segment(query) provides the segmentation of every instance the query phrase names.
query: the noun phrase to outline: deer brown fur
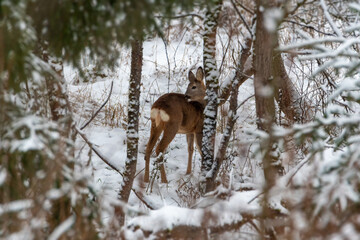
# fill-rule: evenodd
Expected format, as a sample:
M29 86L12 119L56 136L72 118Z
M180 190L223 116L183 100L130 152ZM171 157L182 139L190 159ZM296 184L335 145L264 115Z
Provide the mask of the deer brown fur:
M156 148L155 152L160 164L161 180L163 183L167 183L165 168L163 162L163 156L158 154L163 154L170 143L174 138L177 133L186 134L188 146L188 159L187 174L191 174L194 139L199 150L201 149L203 118L203 112L205 104L204 98L206 89L203 80L204 74L203 69L199 67L196 73L196 77L190 70L188 76L189 84L185 94L173 93L169 93L162 96L152 105L151 112L151 131L149 140L146 148L145 159L145 170L144 181L149 183L150 160L150 156L155 145L162 132L163 132L163 136Z

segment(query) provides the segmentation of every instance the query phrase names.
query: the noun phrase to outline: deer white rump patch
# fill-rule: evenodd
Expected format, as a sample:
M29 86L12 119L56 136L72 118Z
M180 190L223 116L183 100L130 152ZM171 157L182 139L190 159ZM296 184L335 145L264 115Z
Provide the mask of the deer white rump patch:
M156 126L158 126L159 125L161 121L166 122L168 122L170 119L170 117L164 110L156 108L152 108L154 109L151 109L151 119L155 120Z

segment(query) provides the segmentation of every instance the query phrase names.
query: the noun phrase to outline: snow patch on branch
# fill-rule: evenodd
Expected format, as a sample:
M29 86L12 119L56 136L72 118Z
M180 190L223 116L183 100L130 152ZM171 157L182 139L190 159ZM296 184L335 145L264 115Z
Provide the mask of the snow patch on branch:
M264 26L267 31L272 33L277 31L277 28L284 16L284 11L279 8L268 8L264 13Z
M50 235L48 239L51 240L55 240L60 238L62 234L63 234L70 229L75 222L76 218L74 215L72 216L71 216L57 227Z

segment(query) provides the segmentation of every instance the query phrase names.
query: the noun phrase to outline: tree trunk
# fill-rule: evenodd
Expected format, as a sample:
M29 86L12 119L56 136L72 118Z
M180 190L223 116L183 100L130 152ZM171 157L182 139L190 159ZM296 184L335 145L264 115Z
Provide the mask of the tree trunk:
M218 97L219 83L218 79L219 75L216 63L216 36L218 20L222 5L222 0L216 0L207 10L205 16L203 41L204 39L203 60L206 84L206 99L207 103L204 112L203 138L202 141L202 152L203 156L202 163L202 175L204 178L201 184L201 192L208 192L209 190L214 188L214 183L212 180L212 174L211 170L214 160L214 154L216 131L217 112L218 104Z
M275 107L274 98L277 92L277 86L276 79L274 79L274 66L275 48L277 45L277 27L271 30L266 27L264 16L269 8L273 8L277 7L277 1L257 0L257 12L256 35L254 43L254 82L256 106L257 122L258 128L268 133L269 135L268 139L261 147L264 153L263 158L263 165L265 178L265 182L269 187L274 185L279 171L282 169L280 160L275 158L273 154L274 148L271 138L271 131L275 118Z
M66 94L66 89L65 80L63 74L63 65L61 60L50 57L46 49L46 44L39 44L39 54L43 61L51 66L52 72L44 72L49 108L50 106L51 119L58 124L61 137L57 144L58 144L59 153L56 159L59 165L60 166L66 165L70 169L74 169L74 163L72 160L74 156L75 149L74 144L69 144L70 138L74 143L75 137L72 127L73 127L73 121L67 95ZM51 232L62 223L68 219L72 214L73 216L71 202L67 195L53 201L52 204L51 215L48 217L50 225ZM55 180L58 183L56 187L60 189L62 185L66 180L59 166L58 171L53 172Z
M278 79L274 73L275 55L275 48L277 45L277 29L281 19L273 19L269 16L274 9L281 11L281 1L273 0L256 0L256 13L257 17L255 38L254 45L254 57L253 61L254 71L254 82L256 106L257 122L258 128L268 134L267 138L263 138L260 144L260 149L262 158L262 162L265 180L264 185L263 208L263 218L261 222L263 240L268 237L273 237L269 221L274 217L273 213L269 207L269 190L275 185L278 175L283 170L280 159L275 153L277 147L274 143L272 135L272 127L275 122L275 107L274 98L278 91L276 82Z
M232 80L229 88L229 94L223 92L224 94L222 100L226 100L230 94L230 99L229 113L226 126L215 160L213 164L212 169L213 174L211 180L214 183L221 165L224 159L226 154L226 150L237 118L238 100L238 90L240 86L244 83L247 78L248 80L248 75L252 69L245 69L245 64L250 54L251 47L252 43L252 39L248 38L246 41L245 47L243 48L240 56L237 70L235 76ZM213 183L211 187L216 187ZM207 189L211 191L215 189ZM244 74L244 70L247 74Z
M123 175L124 176L123 183L120 190L119 195L120 200L127 203L129 198L135 176L136 170L137 159L138 151L138 134L139 116L140 94L141 75L142 69L142 60L143 56L142 41L133 41L131 45L132 46L131 57L131 69L129 90L128 109L127 143L127 156L125 168ZM120 226L124 225L125 219L125 214L122 208L117 208L116 211Z

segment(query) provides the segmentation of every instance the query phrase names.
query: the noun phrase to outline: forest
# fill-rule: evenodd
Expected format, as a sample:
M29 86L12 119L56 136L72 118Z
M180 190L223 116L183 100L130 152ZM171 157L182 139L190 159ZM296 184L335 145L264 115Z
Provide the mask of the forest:
M360 239L360 47L360 2L352 0L119 0L0 0L0 239L300 239Z

